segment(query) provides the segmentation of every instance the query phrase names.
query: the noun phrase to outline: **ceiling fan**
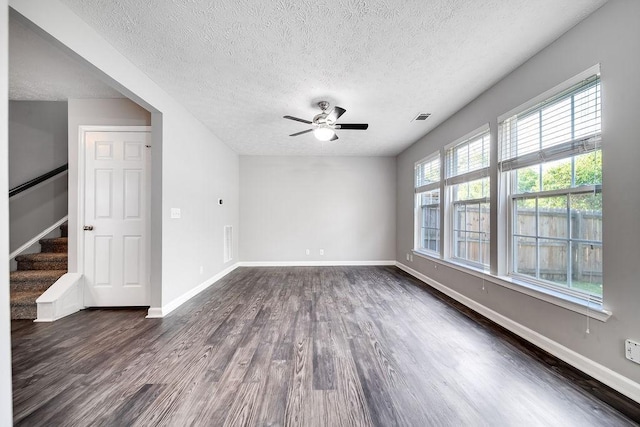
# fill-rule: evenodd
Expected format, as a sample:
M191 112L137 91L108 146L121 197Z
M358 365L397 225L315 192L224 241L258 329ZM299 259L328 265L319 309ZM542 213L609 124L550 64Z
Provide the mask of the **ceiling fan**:
M330 107L328 101L320 101L317 105L323 111L316 115L311 121L287 115L282 117L284 118L312 125L314 127L309 129L289 135L290 136L298 136L313 131L315 137L321 141L333 141L339 139L334 130L342 129L347 130L366 130L369 124L339 124L335 122L347 111L339 106L335 106L330 112L325 111Z

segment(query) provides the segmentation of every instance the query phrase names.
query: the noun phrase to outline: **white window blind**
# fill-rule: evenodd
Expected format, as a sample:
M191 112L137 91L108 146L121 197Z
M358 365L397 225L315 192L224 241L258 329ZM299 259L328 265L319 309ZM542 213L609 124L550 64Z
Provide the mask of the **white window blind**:
M474 180L488 176L490 150L490 135L489 128L487 128L478 133L455 144L446 151L445 168L446 173L444 182L448 185L453 185Z
M532 107L510 117L500 123L499 140L501 145L499 164L502 171L513 170L592 151L600 147L601 121L600 75L593 75L559 94Z
M440 155L437 153L417 163L415 167L415 192L420 193L438 188L439 188L440 176Z

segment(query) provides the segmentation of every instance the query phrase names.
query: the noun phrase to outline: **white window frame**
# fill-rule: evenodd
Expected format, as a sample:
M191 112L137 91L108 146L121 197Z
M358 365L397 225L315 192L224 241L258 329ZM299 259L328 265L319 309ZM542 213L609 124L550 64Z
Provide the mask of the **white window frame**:
M519 272L515 264L517 249L515 242L517 237L524 237L536 240L536 250L539 251L539 240L554 241L561 243L566 243L569 253L567 256L567 280L571 282L572 256L571 257L573 244L593 245L602 247L602 241L584 239L572 236L569 229L566 237L558 237L540 236L537 232L535 236L521 235L513 231L515 227L514 223L517 218L516 209L516 200L535 199L557 196L565 196L569 201L572 195L591 194L601 193L602 189L602 185L585 185L566 189L545 191L530 193L510 194L510 218L511 230L508 248L510 257L509 270L509 275L520 281L527 282L543 287L551 289L578 298L587 299L598 304L602 304L602 298L595 295L575 290L570 287L565 287L553 284L553 282L541 279ZM536 276L540 274L539 253L536 258ZM570 221L570 209L567 205L567 221ZM511 170L512 176L512 182L515 186L515 177ZM535 215L539 215L539 211L537 207Z
M415 226L414 241L414 251L427 255L436 257L440 257L442 253L442 228L443 224L441 211L442 199L442 192L441 188L442 176L442 157L440 152L438 151L416 162L414 166L414 203L415 209L414 222ZM423 208L432 208L437 206L439 212L438 221L439 240L437 243L437 250L421 247L424 240L422 232L423 228ZM435 161L439 164L439 180L423 183L419 182L418 175L418 171L421 166ZM424 193L428 193L437 190L439 193L439 203L425 206L421 206L421 198Z
M574 159L580 154L594 152L601 149L601 131L588 136L571 140L546 148L541 148L539 152L535 152L523 155L518 158L504 159L500 158L498 162L499 173L503 175L507 184L504 189L504 194L498 195L508 203L507 216L508 229L507 234L506 254L508 270L507 274L517 283L521 283L525 286L535 286L548 289L564 298L583 301L586 305L594 303L601 307L603 303L602 296L580 291L518 272L515 265L517 247L514 240L519 236L516 232L516 201L523 199L537 199L554 196L565 196L569 199L572 195L583 194L596 194L602 192L602 184L592 185L573 186L574 173L572 168L572 185L566 188L525 193L517 193L516 171L525 167L542 165L549 161L565 159ZM524 104L498 117L499 132L498 150L499 156L503 156L503 146L508 133L503 125L518 114L525 116L545 103L558 101L563 93L592 77L600 75L600 66L596 65ZM557 238L558 241L566 242L569 252L567 256L567 274L570 274L571 262L571 244L575 242L602 246L602 241L590 241L573 237L570 229L568 229L566 238ZM535 236L525 236L536 240L536 251L539 251L538 240L549 240L547 236L540 236L538 229ZM536 256L536 275L540 275L539 252ZM570 217L570 207L567 205L567 216ZM539 215L539 209L536 201L536 215ZM572 111L571 120L576 120Z
M444 205L445 214L444 229L446 234L445 245L445 250L446 258L451 261L485 271L490 268L490 264L482 264L469 259L457 256L455 251L456 243L455 214L456 206L464 206L485 204L489 205L489 215L491 215L490 198L490 184L489 191L485 197L476 199L462 200L454 200L454 186L474 181L479 179L488 178L490 183L490 168L491 142L490 127L488 123L483 125L444 147L445 156L443 156L444 172L444 198L441 197L441 201ZM451 176L449 156L453 149L486 135L488 139L487 160L486 166L467 172ZM489 235L485 237L482 242L486 241L489 245L487 254L489 255L490 251L490 230Z

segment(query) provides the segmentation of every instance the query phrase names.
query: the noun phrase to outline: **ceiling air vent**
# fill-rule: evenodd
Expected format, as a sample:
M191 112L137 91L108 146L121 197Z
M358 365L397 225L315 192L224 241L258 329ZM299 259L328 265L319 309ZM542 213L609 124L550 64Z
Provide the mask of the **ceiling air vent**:
M431 113L420 113L412 120L415 121L423 121L430 117Z

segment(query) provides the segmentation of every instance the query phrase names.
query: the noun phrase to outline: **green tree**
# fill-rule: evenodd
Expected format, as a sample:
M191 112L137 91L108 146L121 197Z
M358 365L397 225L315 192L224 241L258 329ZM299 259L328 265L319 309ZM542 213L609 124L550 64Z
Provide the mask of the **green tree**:
M572 187L572 160L567 160L543 171L543 166L538 166L519 170L517 175L518 189L519 193L535 192L539 191L539 177L542 173L542 190L545 191ZM593 152L577 156L573 161L574 187L585 185L594 185L602 183L602 156L601 149ZM602 210L601 194L584 194L571 197L571 206L573 210ZM561 209L566 208L566 197L549 197L539 199L539 207L545 209ZM534 207L534 200L523 202L523 206Z
M525 168L527 169L522 169L517 172L518 188L518 192L520 193L535 192L539 191L539 172L531 168Z
M575 180L576 186L583 185L587 185L602 184L602 154L601 149L597 151L584 155L579 156L576 160L576 173Z
M571 187L572 177L572 168L571 162L565 162L545 171L542 177L543 188L545 191L550 190L562 189Z

